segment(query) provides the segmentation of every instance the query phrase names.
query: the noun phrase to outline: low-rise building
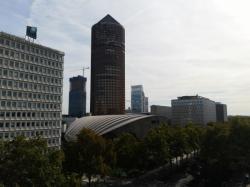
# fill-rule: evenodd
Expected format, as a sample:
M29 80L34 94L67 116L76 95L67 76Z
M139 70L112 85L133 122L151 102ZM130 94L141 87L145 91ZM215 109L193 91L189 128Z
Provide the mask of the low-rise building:
M186 125L190 123L199 124L205 125L210 122L216 122L216 106L215 102L207 98L196 95L197 96L186 96L178 97L178 98L171 101L172 107L172 124L177 125L182 125L180 126Z
M152 105L151 108L151 113L152 115L156 115L163 116L169 119L173 118L172 117L172 108L169 106L168 106Z

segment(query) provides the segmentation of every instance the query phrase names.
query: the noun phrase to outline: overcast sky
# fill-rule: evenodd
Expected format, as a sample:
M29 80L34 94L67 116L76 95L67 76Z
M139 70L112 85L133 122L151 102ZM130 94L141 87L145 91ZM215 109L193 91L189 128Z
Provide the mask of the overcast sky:
M130 106L130 86L136 84L142 84L146 94L149 98L149 104L171 105L171 99L184 95L198 95L228 104L228 114L250 115L250 0L136 0L0 0L0 30L24 37L26 25L38 26L38 38L36 42L65 52L64 77L63 113L67 113L68 105L69 77L83 73L80 69L84 66L90 66L90 50L91 26L97 22L107 14L111 15L125 27L126 35L126 105ZM86 73L88 80L87 92L88 98L86 107L89 111L89 95L90 73L87 69Z

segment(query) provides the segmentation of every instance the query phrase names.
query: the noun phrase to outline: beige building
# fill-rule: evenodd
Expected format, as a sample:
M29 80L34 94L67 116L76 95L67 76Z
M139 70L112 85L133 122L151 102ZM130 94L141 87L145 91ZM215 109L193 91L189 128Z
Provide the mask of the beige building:
M59 147L61 143L61 122L62 100L63 73L64 53L26 40L26 39L2 32L0 32L0 139L5 140L10 140L19 135L30 137L40 136L46 139L50 147Z

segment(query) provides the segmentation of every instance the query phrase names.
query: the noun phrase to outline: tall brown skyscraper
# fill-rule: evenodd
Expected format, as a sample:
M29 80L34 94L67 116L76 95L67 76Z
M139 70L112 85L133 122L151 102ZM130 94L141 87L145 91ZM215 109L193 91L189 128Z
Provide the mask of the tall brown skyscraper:
M91 103L90 110L93 116L94 115L123 114L125 111L125 31L122 25L109 15L107 15L101 20L92 27L91 55Z

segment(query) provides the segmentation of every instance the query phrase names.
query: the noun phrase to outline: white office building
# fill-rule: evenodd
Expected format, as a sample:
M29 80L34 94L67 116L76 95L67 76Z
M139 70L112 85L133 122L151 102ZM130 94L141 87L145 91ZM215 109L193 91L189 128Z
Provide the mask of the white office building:
M37 136L40 136L46 139L50 147L59 147L61 143L61 125L62 97L64 53L26 40L22 38L2 32L0 32L0 139L5 140L10 140L19 135L22 135L29 138Z
M197 124L205 125L210 122L216 122L216 106L215 102L207 98L196 95L197 96L186 96L178 97L178 98L171 101L172 105L172 124L177 125L186 125L190 123Z

